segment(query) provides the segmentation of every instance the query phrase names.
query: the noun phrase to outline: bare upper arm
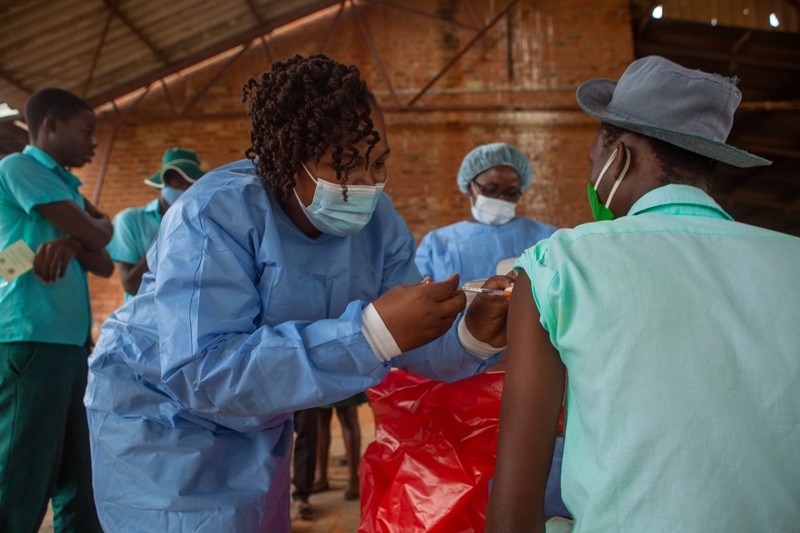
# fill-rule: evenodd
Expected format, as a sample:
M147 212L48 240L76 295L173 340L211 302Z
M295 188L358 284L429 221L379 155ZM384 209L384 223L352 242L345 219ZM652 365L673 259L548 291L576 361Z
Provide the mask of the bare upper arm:
M131 295L136 295L138 293L144 273L148 270L145 257L136 264L121 261L117 263L121 283L125 292Z
M92 216L75 202L70 200L63 200L50 203L36 205L36 210L62 232L78 240L88 248L94 250L104 247L110 240L112 233L111 225L107 218L102 221Z
M544 493L551 463L563 394L565 370L557 351L550 341L548 333L539 322L539 313L533 298L530 281L526 273L521 271L516 281L513 294L509 303L507 365L502 401L496 472L488 515L487 531L528 530L534 525L544 527Z

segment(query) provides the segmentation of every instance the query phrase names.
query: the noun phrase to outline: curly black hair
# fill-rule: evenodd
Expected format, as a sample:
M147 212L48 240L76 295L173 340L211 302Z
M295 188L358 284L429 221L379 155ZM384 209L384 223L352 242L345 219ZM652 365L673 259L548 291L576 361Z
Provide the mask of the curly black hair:
M305 57L297 55L285 61L274 61L269 71L257 78L250 78L244 86L242 100L248 103L251 121L250 146L244 153L247 158L254 161L257 171L266 187L282 200L287 200L292 193L295 183L294 177L302 163L312 158L317 165L330 146L334 147L332 158L337 180L345 186L345 198L348 174L360 154L355 145L366 138L369 147L365 155L368 164L371 151L380 138L370 117L375 100L355 65L346 66L322 54Z

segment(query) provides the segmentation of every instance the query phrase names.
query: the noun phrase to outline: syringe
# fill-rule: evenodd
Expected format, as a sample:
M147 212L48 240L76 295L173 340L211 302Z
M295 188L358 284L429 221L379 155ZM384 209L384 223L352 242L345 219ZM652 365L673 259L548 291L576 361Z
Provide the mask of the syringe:
M495 289L474 287L464 286L460 286L459 290L466 292L470 292L480 294L494 295L510 297L511 293L513 289L513 285L505 289Z

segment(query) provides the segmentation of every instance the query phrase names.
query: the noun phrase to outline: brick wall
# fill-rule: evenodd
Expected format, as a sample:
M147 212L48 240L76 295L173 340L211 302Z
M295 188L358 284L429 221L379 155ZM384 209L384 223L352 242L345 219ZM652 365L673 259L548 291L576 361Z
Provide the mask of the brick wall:
M449 20L448 24L375 3L346 8L331 31L338 9L329 10L253 42L249 47L168 80L165 87L157 81L145 95L118 101L118 111L99 111L98 148L94 162L79 171L87 198L99 192L99 207L112 216L127 206L142 205L156 196L141 181L159 168L164 149L178 145L197 149L206 171L242 157L249 141L249 125L240 90L246 79L264 72L272 60L321 51L330 32L326 53L343 62L356 64L383 106L392 153L387 190L418 240L431 229L469 217L468 201L456 188L455 175L463 155L478 144L501 141L514 143L529 155L534 167L534 184L521 199L521 213L563 227L590 220L586 198L587 152L597 125L576 107L573 91L581 82L594 77L618 77L633 57L628 1L620 0L520 0L409 108L408 104L478 33L462 26L489 23L507 3L489 0L397 0L393 3ZM100 323L122 302L123 292L116 273L110 280L90 278L96 337ZM358 23L359 19L380 59L378 64Z

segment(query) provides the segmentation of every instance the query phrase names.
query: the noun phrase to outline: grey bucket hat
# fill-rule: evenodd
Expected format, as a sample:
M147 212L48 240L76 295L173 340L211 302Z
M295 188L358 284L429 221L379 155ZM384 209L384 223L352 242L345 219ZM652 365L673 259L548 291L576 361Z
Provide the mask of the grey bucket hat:
M581 84L576 93L578 103L583 110L602 121L643 135L655 138L724 163L739 167L771 165L771 161L736 148L725 143L732 125L734 113L741 100L741 93L731 80L722 76L685 68L660 56L646 56L631 63L617 82L607 79L594 79Z

